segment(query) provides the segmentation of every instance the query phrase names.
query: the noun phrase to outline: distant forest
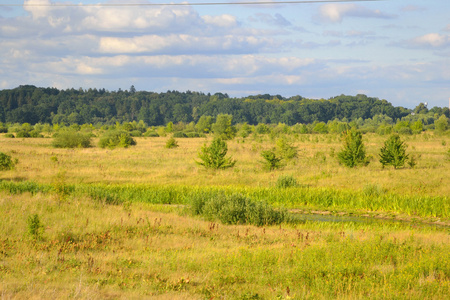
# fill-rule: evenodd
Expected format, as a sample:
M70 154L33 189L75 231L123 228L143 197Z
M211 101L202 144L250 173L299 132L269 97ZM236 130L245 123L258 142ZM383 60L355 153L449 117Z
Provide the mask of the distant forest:
M108 91L104 89L71 89L61 90L54 88L41 88L29 85L25 85L12 89L0 90L0 122L13 123L29 123L33 125L38 123L59 124L111 124L136 121L143 121L149 126L158 126L170 123L183 123L198 122L201 116L210 116L214 118L220 114L228 114L233 116L233 124L244 123L255 125L260 123L273 124L283 123L291 126L298 123L309 124L316 122L327 122L337 119L349 122L360 119L371 119L378 115L387 116L395 122L415 112L419 114L427 113L435 118L441 115L449 116L448 108L434 107L430 110L422 104L413 110L400 107L395 107L388 101L362 95L350 96L342 95L327 99L314 100L296 96L288 98L277 95L255 95L239 98L231 98L227 94L217 93L212 95L199 92L188 92L169 91L161 93L142 91L136 91L133 85L129 90Z

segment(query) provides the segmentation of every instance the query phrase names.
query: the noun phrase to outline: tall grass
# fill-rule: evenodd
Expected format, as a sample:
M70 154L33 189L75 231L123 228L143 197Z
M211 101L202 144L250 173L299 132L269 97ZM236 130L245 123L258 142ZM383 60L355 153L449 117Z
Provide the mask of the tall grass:
M87 197L112 204L116 204L129 201L156 204L181 204L186 205L191 204L194 198L206 199L219 198L223 195L229 196L236 194L240 194L254 201L264 202L278 207L289 208L313 208L329 210L350 210L364 212L368 211L379 212L388 212L427 217L450 218L450 198L443 196L401 195L389 192L369 192L365 189L359 191L347 190L338 190L330 188L295 187L287 188L265 187L242 187L230 186L224 187L165 185L148 185L128 184L120 185L84 184L70 185L66 188L74 195ZM40 192L44 193L55 192L55 188L51 185L25 181L21 182L4 181L0 182L0 190L15 194L27 192L34 194Z
M154 212L155 205L136 201L128 210L121 205L104 205L85 197L69 196L69 201L58 201L50 194L38 193L34 196L0 192L0 213L2 217L0 224L0 291L4 299L65 299L69 298L88 299L156 298L167 299L392 299L448 299L450 287L450 248L447 228L399 227L395 224L319 223L306 222L293 225L282 225L258 227L252 226L218 225L213 221L204 221L172 213Z

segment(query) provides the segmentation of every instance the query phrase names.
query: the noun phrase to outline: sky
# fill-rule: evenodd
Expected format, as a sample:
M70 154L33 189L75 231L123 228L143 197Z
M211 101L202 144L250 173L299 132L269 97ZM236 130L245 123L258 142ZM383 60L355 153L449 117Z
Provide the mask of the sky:
M262 94L280 95L287 97L298 95L308 98L328 98L343 94L348 95L362 94L387 100L396 106L413 108L422 102L427 102L429 107L449 105L450 91L450 0L395 0L330 3L312 3L252 5L193 5L173 6L147 4L184 3L179 0L116 0L112 1L64 0L60 1L40 0L0 0L0 89L9 89L28 84L41 87L72 88L104 88L110 91L127 90L133 85L138 90L161 92L172 90L211 93L222 92L234 97ZM188 3L247 2L256 0L193 0ZM120 6L124 3L145 5ZM7 4L26 4L13 7Z

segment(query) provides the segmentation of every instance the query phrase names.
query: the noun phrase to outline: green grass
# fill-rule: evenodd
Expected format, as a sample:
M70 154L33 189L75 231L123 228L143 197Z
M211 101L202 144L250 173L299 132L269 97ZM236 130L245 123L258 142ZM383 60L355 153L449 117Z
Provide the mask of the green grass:
M229 153L237 162L233 168L217 171L206 171L195 163L198 152L207 139L179 139L179 147L167 151L165 138L136 138L138 145L125 149L102 149L95 146L87 149L56 149L51 146L51 139L10 139L0 136L2 151L19 161L15 169L0 172L0 292L3 298L28 298L185 299L448 299L450 284L450 202L449 167L447 137L423 134L405 138L409 152L417 158L417 166L395 170L391 168L382 169L376 155L385 138L374 135L363 136L370 162L369 166L349 169L339 165L336 156L341 147L338 135L310 135L286 136L287 142L298 149L298 155L279 170L266 171L260 163L259 152L275 147L276 139L264 135L228 141ZM221 211L193 216L189 212L196 199L225 207L232 212L240 205L246 213L252 210L265 213L290 212L284 222L271 226L266 221L229 226ZM246 215L236 223L248 222L250 216ZM228 205L230 199L248 199Z
M448 229L439 227L416 227L405 223L313 222L262 227L226 225L184 216L180 207L134 202L130 205L110 205L84 197L70 195L63 203L50 193L35 193L12 194L1 192L0 211L3 217L0 226L0 291L5 298L94 298L221 299L337 299L360 298L383 299L444 299L448 297L450 286L450 241ZM29 216L37 216L43 229L38 240L27 234Z
M80 184L74 185L66 184L65 188L67 193L82 197L88 197L97 201L113 204L123 203L129 201L156 204L189 204L193 198L198 197L216 198L223 194L228 195L241 194L255 201L266 202L277 207L290 208L314 208L335 211L350 211L362 213L370 212L396 213L410 216L442 218L448 220L450 219L450 198L445 196L401 195L380 190L376 187L367 187L361 191L343 190L337 190L330 188L293 187L288 188L266 187L245 187L233 186L223 187L167 185L147 185L131 184L115 185L93 184ZM53 184L41 184L26 181L22 182L0 181L0 191L6 191L12 194L28 192L35 194L39 192L57 194L58 185Z

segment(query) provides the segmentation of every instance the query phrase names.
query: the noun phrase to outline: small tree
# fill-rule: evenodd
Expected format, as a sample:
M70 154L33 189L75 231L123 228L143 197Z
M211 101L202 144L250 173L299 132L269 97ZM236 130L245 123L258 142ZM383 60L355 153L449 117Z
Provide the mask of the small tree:
M362 133L354 128L346 131L343 135L343 148L337 155L339 162L344 165L348 167L355 167L359 165L367 165L368 161L366 157L365 148L362 139Z
M297 147L287 141L287 139L283 137L276 141L277 147L277 152L281 157L283 159L287 161L298 157L298 151Z
M441 115L438 120L436 120L434 121L435 127L436 132L441 133L445 132L448 128L449 127L449 123L448 119L445 115Z
M379 160L383 167L387 165L392 165L395 169L399 167L403 167L407 161L409 155L406 152L407 145L399 138L401 137L397 134L393 134L385 141L384 145L380 150L380 155L379 153L380 160Z
M225 140L229 140L234 138L236 134L236 129L232 124L232 115L224 114L220 114L216 117L216 121L212 126L212 130L216 136L220 137L220 138Z
M175 148L179 147L178 142L173 138L175 137L170 137L167 141L165 147L169 149L174 148Z
M130 146L136 145L136 141L132 138L128 132L122 131L108 131L100 138L99 143L99 147L104 148L108 148L113 149L119 147L126 148Z
M8 155L2 152L0 152L0 170L10 170L14 169L15 165L17 161L15 161Z
M42 238L43 230L44 232L44 227L42 223L39 218L38 214L35 214L28 216L27 223L28 230L28 234L34 239L37 240Z
M212 142L210 146L207 146L205 143L202 147L198 155L201 161L196 161L196 163L205 167L205 168L220 169L224 169L232 167L235 165L236 161L230 157L226 157L228 150L227 143L220 138L215 138Z
M263 163L265 168L269 170L272 170L277 169L282 167L282 157L278 156L277 156L276 152L272 149L273 150L265 150L261 152L261 155L264 160L262 163Z

